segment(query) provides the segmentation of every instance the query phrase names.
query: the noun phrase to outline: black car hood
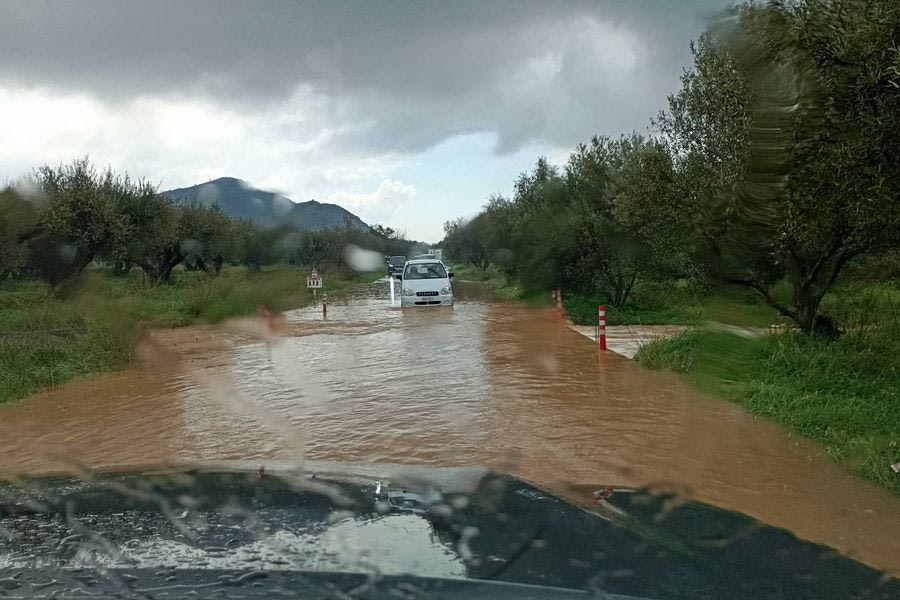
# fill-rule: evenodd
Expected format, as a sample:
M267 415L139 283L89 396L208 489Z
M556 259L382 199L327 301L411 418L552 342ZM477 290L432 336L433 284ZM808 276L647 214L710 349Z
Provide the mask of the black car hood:
M900 598L900 582L828 549L729 511L642 490L609 490L594 512L581 509L517 479L477 469L443 469L316 463L297 473L288 466L269 465L263 472L236 464L218 465L215 469L113 474L76 478L39 478L0 487L0 595L61 597L106 594L128 597L175 597L221 593L237 597L289 595L380 597L402 591L408 597L568 597L588 592L650 598Z

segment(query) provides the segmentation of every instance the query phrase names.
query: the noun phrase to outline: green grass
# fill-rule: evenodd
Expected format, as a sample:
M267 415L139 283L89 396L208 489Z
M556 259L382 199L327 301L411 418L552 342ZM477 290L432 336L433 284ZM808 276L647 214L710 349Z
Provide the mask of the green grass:
M130 316L128 307L123 307L113 299L84 290L71 300L65 301L53 297L45 284L26 280L0 286L0 402L21 397L46 386L55 385L78 376L117 368L129 360L141 326Z
M99 268L85 273L76 290L66 300L53 296L46 285L37 281L12 281L0 285L0 403L20 398L46 387L60 384L73 378L120 368L132 359L134 346L144 327L170 327L201 323L217 323L231 316L253 313L259 304L265 303L283 310L309 304L312 296L305 286L306 271L290 267L276 267L256 273L234 266L214 278L198 272L177 271L169 284L153 284L136 271L124 277L113 277ZM372 281L382 274L324 273L328 293L339 295L362 283Z
M707 332L696 328L690 328L678 335L656 339L641 346L635 358L642 366L653 369L666 369L681 373L693 374L693 366L697 349Z
M504 278L502 274L496 266L492 265L486 269L482 270L470 265L453 264L448 267L454 274L455 278L458 280L479 282L486 283L496 283L501 282Z
M689 279L672 281L649 281L639 283L632 292L627 304L615 306L601 295L588 295L562 289L566 313L573 323L580 325L595 325L597 321L597 310L600 305L606 306L607 324L612 325L698 325L707 321L754 327L767 327L779 321L777 312L761 302L755 293L744 288L722 287L708 291ZM551 290L528 291L516 281L508 278L494 264L483 270L470 265L454 264L451 268L458 280L481 283L497 298L521 301L531 306L545 306L551 303ZM780 299L789 292L783 285L774 290L774 296Z
M471 265L464 265L454 264L448 268L454 275L456 281L464 281L481 283L492 295L499 299L512 300L519 300L531 305L547 304L539 295L535 294L530 296L524 295L522 290L518 283L506 277L496 266L492 265L483 270Z
M563 297L566 313L573 323L581 325L596 325L598 317L598 306L602 305L606 306L607 325L664 324L687 324L698 323L702 316L702 307L699 302L683 302L666 304L653 302L643 303L634 302L618 307L610 305L602 298L586 296L572 293L568 294L564 292Z
M564 303L568 317L577 325L594 325L597 321L597 307L605 304L608 325L698 325L709 320L735 325L765 327L778 320L775 311L762 303L751 293L743 289L721 288L709 292L698 288L686 280L671 282L648 282L635 289L627 304L615 307L602 297L563 292Z
M778 421L793 431L822 443L830 455L861 476L881 484L900 495L900 478L889 466L900 459L900 306L900 288L885 284L845 286L831 294L824 306L846 330L837 341L829 342L792 332L748 338L702 329L691 329L676 337L654 341L641 349L635 360L650 368L664 368L688 374L698 387L741 404L752 413Z

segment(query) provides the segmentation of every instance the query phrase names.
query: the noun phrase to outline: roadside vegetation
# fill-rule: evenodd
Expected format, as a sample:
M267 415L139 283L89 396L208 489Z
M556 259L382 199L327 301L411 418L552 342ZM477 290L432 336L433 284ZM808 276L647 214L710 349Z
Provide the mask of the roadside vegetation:
M214 205L176 203L145 182L93 167L86 158L57 167L43 166L17 184L0 190L0 402L23 396L48 385L58 384L77 376L119 368L129 362L142 328L218 322L230 316L253 313L261 303L283 310L301 306L311 300L304 281L313 266L323 274L329 294L339 293L372 276L358 272L382 267L381 255L411 253L418 244L379 224L366 230L348 225L334 230L310 231L289 227L261 228L248 221L232 219ZM364 250L369 252L363 266L352 258Z
M450 270L454 275L456 282L474 282L480 284L494 296L500 299L526 301L530 301L523 294L516 280L507 276L493 264L483 268L474 267L468 263L450 263Z
M116 277L109 269L89 269L65 298L55 294L47 283L33 279L18 279L0 283L0 403L20 398L48 386L58 385L72 378L121 368L131 362L138 339L146 327L173 327L206 323L218 323L229 317L252 314L261 303L283 310L305 306L313 300L305 285L308 269L281 265L254 271L239 266L225 267L216 278L197 271L175 270L166 284L153 283L139 271ZM333 269L325 273L328 293L334 298L380 275Z
M889 466L900 458L900 420L897 413L900 402L900 288L892 285L849 285L838 287L828 298L827 307L844 325L845 332L834 342L790 330L781 334L746 337L706 328L694 328L672 338L656 340L641 348L636 357L638 363L651 368L663 368L687 374L698 387L737 402L755 414L780 421L793 431L822 443L830 455L858 474L877 482L900 494L900 478Z
M138 269L146 280L156 283L168 283L177 267L218 277L224 266L242 264L253 270L280 263L348 269L347 251L354 246L385 254L404 254L420 244L404 239L401 234L378 224L366 230L347 224L342 228L317 231L302 230L292 226L260 228L251 221L230 218L214 204L181 204L161 194L149 183L107 170L97 170L86 157L58 167L42 166L16 184L0 190L0 280L37 278L48 283L55 294L64 295L90 265L102 264L121 276Z
M616 139L597 134L574 149L565 165L557 166L541 158L515 181L511 197L493 196L478 215L445 223L444 251L449 258L503 278L505 288L549 303L549 289L561 288L568 316L578 324L596 324L597 305L606 305L609 324L681 324L695 327L680 336L648 345L637 357L644 366L685 371L699 384L825 444L831 454L867 477L900 492L900 477L889 466L900 461L898 297L900 293L900 87L900 58L894 41L900 28L900 4L892 0L833 2L802 0L797 2L748 3L691 43L694 61L646 136L635 134ZM779 335L734 336L720 324L763 330L776 325Z

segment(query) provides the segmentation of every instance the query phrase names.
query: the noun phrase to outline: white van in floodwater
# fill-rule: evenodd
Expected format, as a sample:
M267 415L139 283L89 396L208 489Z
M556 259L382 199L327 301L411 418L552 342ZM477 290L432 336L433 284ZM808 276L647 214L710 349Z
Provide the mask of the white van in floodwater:
M453 306L452 288L449 280L453 276L441 261L433 259L414 259L406 262L401 278L401 306L405 307L422 306Z

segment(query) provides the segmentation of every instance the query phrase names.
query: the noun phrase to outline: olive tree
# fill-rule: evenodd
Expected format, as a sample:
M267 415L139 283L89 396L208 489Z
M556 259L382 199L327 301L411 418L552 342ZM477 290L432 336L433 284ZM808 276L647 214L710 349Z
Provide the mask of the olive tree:
M19 274L26 266L29 255L27 241L30 236L34 235L37 222L37 211L35 206L19 192L10 186L0 191L0 282L11 276Z
M181 249L186 259L192 261L194 265L212 275L217 275L227 261L237 260L240 254L240 238L239 233L233 222L222 210L215 206L190 205L182 207Z
M671 159L661 143L635 135L615 140L595 136L589 144L579 146L569 159L566 170L573 214L571 235L576 242L572 258L568 261L569 279L575 282L582 281L582 287L605 296L612 305L626 304L636 285L648 279L669 277L686 271L686 258L682 250L683 234L682 215L674 198L674 177Z
M115 250L115 259L137 264L147 276L154 281L169 281L173 268L185 260L185 253L182 248L185 226L183 211L171 199L156 194L153 190L148 189L144 192L120 203L118 208L126 225L129 236Z
M444 224L445 237L441 244L445 252L455 260L471 264L481 270L487 269L490 264L489 253L489 244L490 214L483 212L468 222L461 218L449 221Z
M58 167L42 166L35 173L35 179L43 201L38 220L38 232L29 239L30 269L58 290L74 278L95 259L112 250L127 230L116 209L116 204L123 194L128 194L135 184L126 177L122 179L109 169L99 172L91 165L86 157Z
M682 90L670 99L670 110L659 119L683 181L685 210L692 214L694 230L703 244L697 248L708 268L722 280L751 288L804 332L834 335L834 324L818 310L822 299L851 258L895 248L900 244L900 172L896 167L900 158L900 102L897 52L889 43L900 26L900 6L890 0L833 3L811 1L743 7L727 24L708 33L695 50L695 67L684 76ZM790 299L776 298L772 288L781 279L790 283Z

